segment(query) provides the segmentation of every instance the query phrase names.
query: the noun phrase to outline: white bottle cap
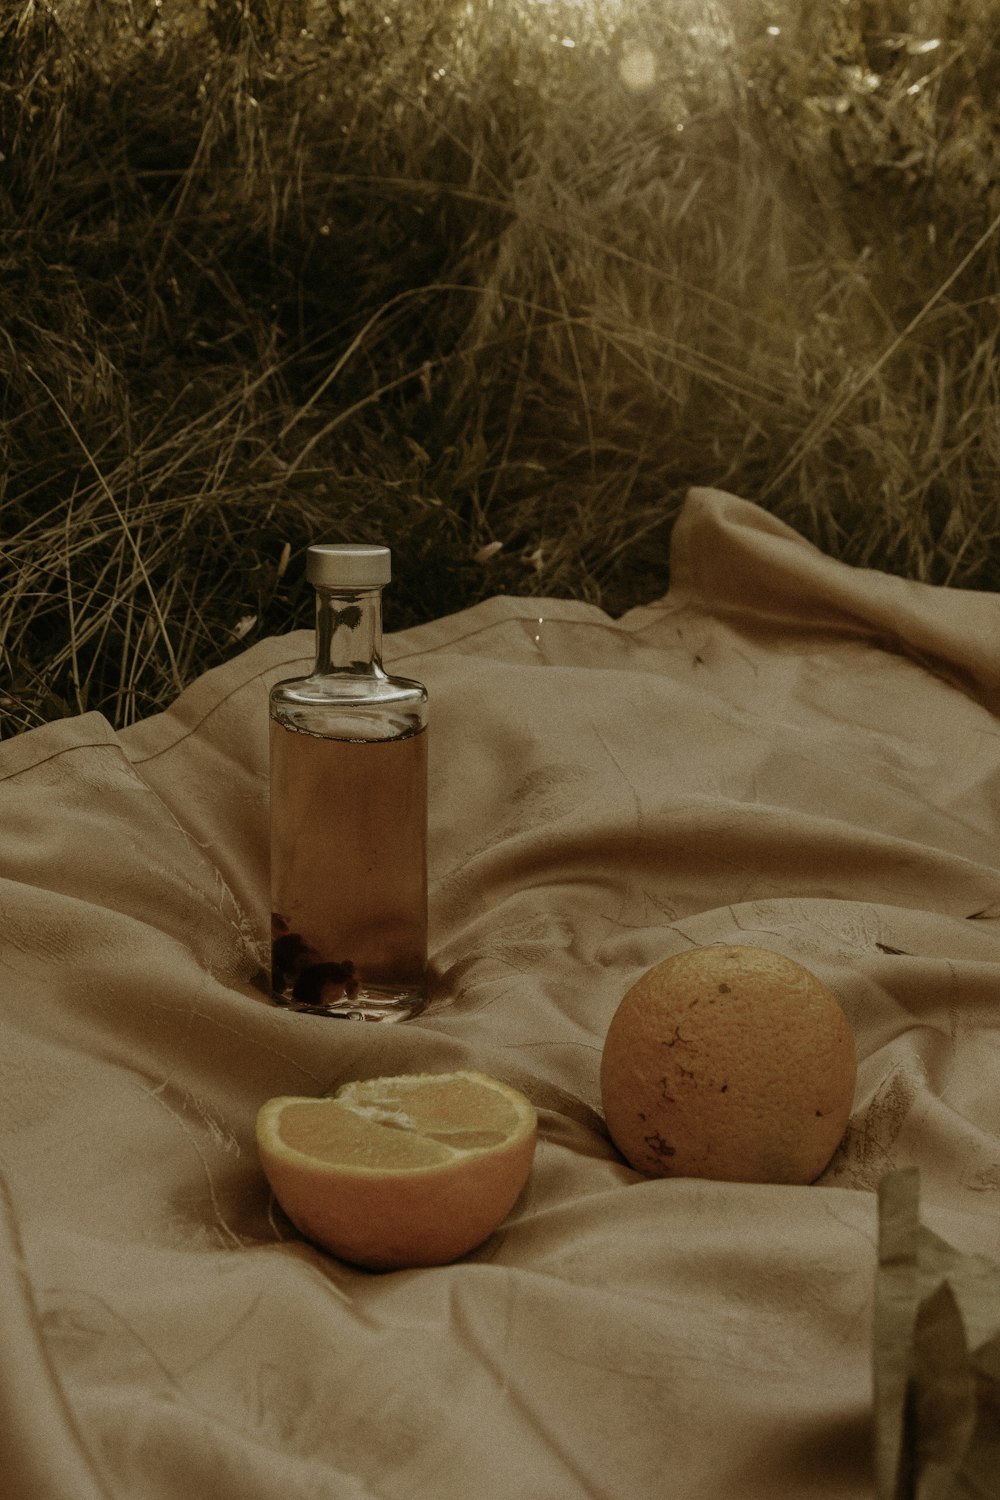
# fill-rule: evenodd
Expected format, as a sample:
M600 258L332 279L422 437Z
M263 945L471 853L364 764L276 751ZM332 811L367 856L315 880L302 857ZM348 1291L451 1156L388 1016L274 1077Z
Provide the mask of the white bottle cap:
M390 548L378 545L318 544L309 547L307 552L306 575L309 582L318 587L337 588L371 588L384 586L390 581L391 573Z

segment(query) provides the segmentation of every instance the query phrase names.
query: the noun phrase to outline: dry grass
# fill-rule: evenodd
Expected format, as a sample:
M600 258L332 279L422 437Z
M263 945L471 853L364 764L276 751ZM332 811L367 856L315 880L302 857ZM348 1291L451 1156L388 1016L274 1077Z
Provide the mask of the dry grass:
M398 579L386 602L390 629L502 592L575 595L617 612L665 590L669 527L690 484L721 484L769 507L837 557L938 583L994 589L1000 581L1000 411L997 285L1000 189L993 111L1000 4L953 0L788 3L529 0L340 0L7 0L0 20L0 708L3 734L94 707L121 725L163 707L190 678L258 637L310 619L302 552L309 539L379 537L393 545Z

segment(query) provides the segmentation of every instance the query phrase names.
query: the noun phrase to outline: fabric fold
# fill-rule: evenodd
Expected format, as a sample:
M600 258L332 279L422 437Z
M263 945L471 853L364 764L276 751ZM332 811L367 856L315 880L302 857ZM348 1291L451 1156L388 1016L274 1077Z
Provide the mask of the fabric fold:
M3 1435L3 1488L9 1496L35 1500L110 1500L110 1494L92 1463L71 1406L67 1402L41 1328L33 1290L17 1228L17 1212L6 1185L0 1177L0 1342L5 1376L0 1382L0 1431Z

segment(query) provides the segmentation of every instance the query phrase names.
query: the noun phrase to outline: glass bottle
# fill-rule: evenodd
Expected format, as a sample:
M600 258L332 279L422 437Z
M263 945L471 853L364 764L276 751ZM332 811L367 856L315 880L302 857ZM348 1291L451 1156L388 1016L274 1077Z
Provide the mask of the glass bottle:
M390 581L390 551L382 546L315 545L307 550L307 576L316 588L316 663L309 676L277 682L269 701L272 948L272 987L275 1000L298 1010L362 1020L400 1020L415 1015L426 1002L427 897L427 691L419 682L388 675L382 667L381 589Z

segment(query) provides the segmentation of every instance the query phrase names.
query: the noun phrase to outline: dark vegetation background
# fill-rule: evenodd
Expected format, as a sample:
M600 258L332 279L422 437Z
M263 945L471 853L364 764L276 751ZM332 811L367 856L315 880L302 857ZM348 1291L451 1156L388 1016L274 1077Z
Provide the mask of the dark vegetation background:
M0 711L3 734L92 708L120 726L162 707L195 675L260 637L312 621L302 555L309 540L384 539L395 551L386 627L396 629L500 593L574 596L616 613L666 591L669 529L689 485L718 484L768 507L836 557L936 583L995 590L1000 582L1000 399L998 241L1000 230L1000 5L990 0L767 0L0 0Z

